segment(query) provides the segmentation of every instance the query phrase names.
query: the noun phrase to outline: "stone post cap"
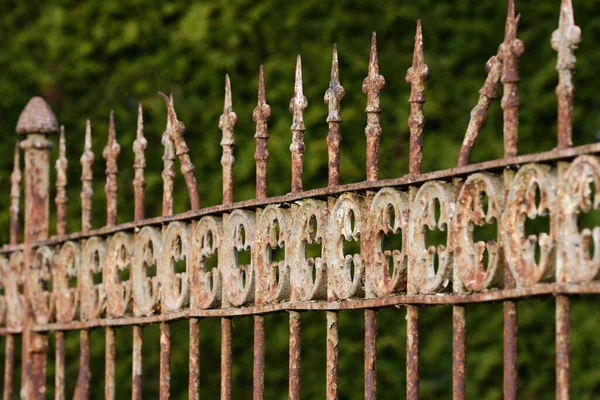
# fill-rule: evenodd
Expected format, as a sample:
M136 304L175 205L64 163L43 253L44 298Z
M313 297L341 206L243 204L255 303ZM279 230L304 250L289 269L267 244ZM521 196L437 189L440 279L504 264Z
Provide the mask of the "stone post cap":
M33 134L31 133L48 134L57 133L59 129L55 115L50 107L43 98L37 96L31 98L21 113L17 123L16 132L19 134Z

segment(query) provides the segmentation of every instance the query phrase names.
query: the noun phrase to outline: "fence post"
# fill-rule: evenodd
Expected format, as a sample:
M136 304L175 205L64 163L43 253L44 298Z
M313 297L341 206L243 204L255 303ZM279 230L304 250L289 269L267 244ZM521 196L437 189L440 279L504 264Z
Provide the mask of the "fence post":
M29 285L30 270L34 255L33 243L48 238L49 232L49 183L50 151L54 144L45 137L49 134L58 132L58 125L54 114L46 102L41 97L32 97L20 115L16 129L16 133L26 135L26 139L21 142L21 147L24 151L25 203L25 223L24 236L25 250L24 254L25 282L25 294L22 355L23 365L21 399L45 399L45 390L46 355L48 348L48 340L47 335L34 333L32 329L34 318L31 312L30 301L35 301L31 296Z

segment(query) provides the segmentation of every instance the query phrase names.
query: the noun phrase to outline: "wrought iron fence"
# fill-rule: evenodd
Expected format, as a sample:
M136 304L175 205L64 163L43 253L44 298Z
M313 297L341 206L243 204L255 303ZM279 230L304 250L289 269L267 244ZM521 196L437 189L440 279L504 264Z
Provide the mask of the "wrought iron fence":
M376 399L378 309L403 306L407 314L407 399L419 398L419 307L446 304L453 306L453 399L466 398L466 304L504 302L504 398L517 399L517 301L531 297L556 296L556 398L565 399L570 396L570 295L600 294L600 228L580 229L578 215L600 207L600 200L593 190L600 187L600 143L571 148L574 53L582 34L574 22L571 0L562 0L559 27L552 35L552 46L558 53L558 147L552 151L518 156L518 61L525 48L517 36L518 21L513 0L509 0L504 40L487 65L488 74L471 117L455 169L421 173L425 91L429 70L425 62L421 26L417 21L413 62L405 77L410 86L410 173L397 179L378 180L380 94L386 82L379 73L375 33L372 38L368 74L361 87L367 98L366 153L367 181L340 186L341 104L345 94L339 78L337 51L334 45L330 85L323 98L328 107L328 187L303 191L304 126L303 115L308 103L303 94L301 59L297 59L294 94L289 107L294 119L291 127L292 185L290 194L267 198L268 122L271 112L267 101L262 66L259 77L258 103L252 116L256 124L256 199L233 203L234 130L237 120L232 104L230 82L226 76L224 110L218 125L222 131L223 204L201 209L193 165L184 138L185 126L176 115L173 98L164 95L169 118L162 139L164 153L162 217L145 218L145 137L140 103L134 165L135 221L117 225L117 160L121 149L117 141L112 113L104 156L106 163L106 225L98 230L91 227L92 172L91 127L88 120L82 157L81 231L69 234L66 229L67 183L64 127L60 128L56 182L57 235L49 237L50 135L59 131L55 116L42 98L32 98L18 120L17 133L25 135L15 152L14 170L11 176L10 243L0 249L1 294L0 299L1 334L6 338L4 400L13 397L15 338L22 335L22 398L44 398L49 332L55 332L55 399L71 397L65 390L65 331L80 331L79 373L74 398L90 398L90 330L104 328L106 348L105 399L115 399L115 340L118 327L133 326L133 399L141 398L142 368L142 329L149 324L160 324L160 398L169 398L170 322L189 319L189 398L199 399L199 321L203 318L221 318L221 399L231 399L233 318L246 315L254 316L253 398L264 398L265 319L277 311L289 313L289 398L300 398L302 311L326 312L326 398L338 397L338 316L345 310L364 310L364 397ZM501 83L503 88L504 158L469 165L470 153ZM173 215L173 190L177 159L187 187L191 210ZM24 244L19 242L20 148L24 154ZM525 227L534 218L547 215L550 219L550 232L527 236ZM496 240L474 241L473 228L497 224ZM383 250L383 238L402 234L402 245L394 250ZM443 230L445 245L427 246L427 235ZM323 245L320 257L307 257L306 247L315 243ZM348 242L359 242L359 251L346 255ZM250 261L243 265L238 253L250 252ZM286 254L281 261L272 257L278 248ZM218 266L211 269L208 262L218 256ZM184 272L175 268L176 262L185 262ZM156 277L148 274L151 267L157 267Z

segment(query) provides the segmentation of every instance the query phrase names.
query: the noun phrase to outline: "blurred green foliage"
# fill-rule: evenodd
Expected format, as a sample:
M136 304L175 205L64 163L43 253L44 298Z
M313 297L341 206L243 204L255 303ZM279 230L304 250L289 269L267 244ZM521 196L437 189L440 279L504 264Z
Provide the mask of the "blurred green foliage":
M236 133L235 200L251 199L254 192L254 126L250 116L255 105L259 64L265 64L268 103L272 106L268 195L286 194L290 185L290 114L287 106L292 95L295 55L303 56L304 90L309 102L306 117L305 189L326 186L326 111L322 97L328 85L332 43L338 43L341 81L347 92L342 105L342 184L365 180L364 95L360 89L367 70L370 33L377 30L380 69L387 81L382 96L381 178L399 177L407 172L408 116L408 88L404 73L411 63L416 18L422 18L426 61L431 71L425 108L424 171L454 167L467 123L485 76L484 64L502 42L506 6L503 1L456 0L388 1L249 1L89 1L0 1L0 127L4 156L0 160L0 185L5 194L0 200L1 209L8 210L11 155L16 136L13 132L20 111L33 94L45 97L66 129L69 165L69 229L80 230L80 158L86 117L92 119L95 167L94 227L103 226L105 217L102 149L106 141L109 110L115 109L118 139L123 149L120 161L119 223L133 219L132 164L137 102L143 101L148 152L147 216L159 216L162 192L160 136L165 126L165 106L156 91L173 92L179 118L188 126L186 137L195 166L203 207L221 202L219 131L217 125L222 106L224 73L231 75L234 108L239 118ZM550 150L556 144L555 54L548 41L557 25L560 1L517 2L522 16L519 36L527 49L520 61L521 82L520 153ZM552 301L532 301L519 304L520 399L546 399L554 396L554 310ZM468 307L468 398L498 399L502 392L502 312L500 304ZM574 142L580 144L594 141L600 125L597 70L599 62L600 17L596 0L577 0L576 21L583 31L583 40L577 55ZM451 397L451 308L442 306L422 312L422 399ZM600 393L600 373L593 355L599 352L597 302L578 300L573 304L573 398L592 399ZM378 384L380 398L402 398L405 390L405 311L391 308L380 313ZM340 399L362 399L362 312L346 312L340 317ZM302 398L324 398L325 348L325 320L322 314L303 314ZM287 397L287 317L282 314L267 318L267 399ZM251 398L252 326L250 317L235 319L233 398ZM219 398L219 321L202 321L202 398ZM173 324L172 398L187 398L187 323ZM496 158L503 155L501 109L496 101L473 154L473 162ZM144 361L144 388L147 399L158 397L158 326L145 328ZM118 329L118 398L129 398L131 366L131 328ZM103 397L103 330L93 332L93 398ZM78 334L69 332L67 345L69 394L77 376ZM189 205L182 178L176 181L175 212L185 211ZM53 395L53 364L49 362L49 398ZM0 216L1 226L8 227L8 211ZM0 231L0 239L8 239L8 228Z

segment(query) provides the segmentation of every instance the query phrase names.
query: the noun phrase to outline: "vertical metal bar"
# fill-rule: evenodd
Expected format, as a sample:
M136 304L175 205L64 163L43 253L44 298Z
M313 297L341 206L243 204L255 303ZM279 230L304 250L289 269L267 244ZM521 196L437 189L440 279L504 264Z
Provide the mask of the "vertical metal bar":
M466 398L466 310L464 306L456 305L453 308L453 400L462 400Z
M167 323L161 323L160 328L160 379L159 398L162 400L167 400L170 396L170 358L171 350L170 329L170 325Z
M339 316L337 311L326 311L327 334L326 341L326 354L327 358L326 365L326 400L333 400L338 398L338 362L339 324Z
M570 299L566 296L561 295L556 297L556 399L561 400L568 400L570 397L570 347Z
M13 170L10 177L11 189L10 223L9 244L17 244L19 240L20 223L19 219L20 209L21 189L22 175L20 167L20 156L19 143L17 142L15 147L14 154Z
M11 400L13 396L14 380L14 362L15 344L15 340L14 335L5 335L5 352L4 375L4 379L3 400Z
M510 157L517 155L518 145L518 123L519 125L518 112L520 103L518 92L518 83L520 80L518 69L518 60L524 51L524 45L517 37L517 29L520 16L515 16L515 9L514 0L508 0L508 8L506 21L504 42L500 46L498 55L503 64L503 70L501 80L504 89L501 104L503 110L504 130L504 146L505 156Z
M79 365L80 365L78 378L74 398L79 399L89 399L89 388L91 375L89 366L90 362L90 330L82 330L80 333L80 350Z
M164 147L163 164L162 178L163 182L163 192L162 215L171 215L173 211L173 190L175 174L175 161L176 157L172 134L173 127L172 126L173 118L168 117L165 131L162 136L162 143ZM170 331L170 325L166 322L162 322L160 326L160 371L159 396L161 400L167 400L170 395L170 354L171 350ZM164 100L169 104L169 98ZM163 225L163 231L167 228Z
M82 173L81 179L82 183L81 199L82 203L82 233L91 229L92 208L93 186L93 179L92 166L94 162L94 155L91 148L92 144L91 139L91 125L90 120L86 120L86 126L84 151L81 157ZM90 334L89 330L80 330L80 347L79 370L78 378L74 397L78 399L89 399L89 384L91 376L89 361L89 344Z
M523 44L517 37L517 31L519 19L515 14L515 7L514 0L508 0L508 5L504 41L500 46L498 55L503 64L501 80L504 89L501 104L503 110L504 128L504 151L505 157L516 156L518 151L518 112L519 108L518 83L520 79L518 71L518 60L525 50ZM517 310L516 303L511 301L504 301L504 399L517 399L518 366L517 350ZM514 287L514 282L509 270L505 267L505 288Z
M232 366L232 318L222 318L221 323L221 400L231 400L231 388Z
M48 345L48 335L33 332L32 327L34 321L30 304L36 299L30 299L29 280L30 275L29 270L32 263L34 254L31 244L40 240L47 239L49 234L49 184L50 150L54 144L47 139L46 135L58 132L58 124L52 111L45 101L37 96L30 100L21 114L16 129L17 133L27 135L26 139L21 143L21 147L24 151L25 200L24 265L25 286L22 358L24 364L22 378L22 397L29 399L42 399L46 390L45 384L46 360Z
M264 365L265 359L264 355L265 329L265 323L264 316L260 315L254 315L254 340L253 344L254 348L253 357L253 400L264 399Z
M183 137L186 129L184 124L178 120L174 107L173 96L167 97L165 94L159 93L165 100L167 107L170 131L169 135L175 147L175 153L179 159L181 167L181 172L185 180L190 200L191 209L196 210L200 208L200 202L195 175L195 168L189 156L189 149ZM200 365L199 354L200 354L199 319L191 317L190 321L189 378L189 399L199 399L199 394Z
M365 336L364 359L365 385L364 383L364 398L366 399L373 400L377 398L376 383L377 350L376 346L377 332L377 317L378 315L376 310L368 309L365 312Z
M234 127L237 121L237 116L233 110L232 103L231 86L229 76L226 74L225 81L224 108L219 121L219 127L222 131L222 139L220 143L223 149L221 161L222 169L222 204L229 204L233 202L233 168L235 161L233 150L235 144L234 137ZM221 318L221 376L220 387L222 400L231 400L232 353L232 318Z
M65 399L65 336L64 338L65 333L61 331L55 331L55 345L56 349L55 364L55 400L61 400Z
M258 103L253 112L253 119L256 124L256 132L255 136L256 144L256 150L254 156L256 163L256 199L267 198L267 189L268 185L267 174L267 169L269 156L269 152L267 148L267 142L269 138L268 127L268 119L271 113L270 107L266 102L266 96L264 78L264 69L261 64L259 74ZM264 369L265 357L264 353L265 327L265 317L261 315L254 315L254 351L253 374L253 396L254 400L259 400L264 398Z
M147 147L147 141L144 136L143 127L143 112L141 101L138 106L138 112L136 138L133 144L133 150L135 154L135 158L134 165L135 175L133 183L134 189L134 218L136 222L145 218L145 192L146 182L144 174L144 170L146 166L145 151ZM132 373L132 400L141 400L142 396L142 382L143 366L142 362L143 336L143 326L134 324L133 329Z
M419 398L419 309L415 306L410 305L406 307L407 309L407 391L407 400L415 400Z
M17 142L15 147L13 169L10 179L11 183L10 230L9 244L17 244L19 240L20 223L19 221L22 175L20 165L20 154L19 143ZM13 397L14 383L14 353L15 339L13 335L9 334L5 336L5 352L4 381L3 396L4 400L9 400Z
M289 400L300 400L300 379L301 357L301 317L300 312L294 311L290 311L289 314Z
M343 100L345 92L340 83L339 74L339 66L337 48L335 43L333 49L332 62L332 66L330 78L330 85L325 94L324 100L328 107L328 118L327 116L328 130L327 142L328 148L328 187L338 186L340 183L340 174L339 170L340 160L340 145L342 138L340 132L340 124L342 120L340 112L341 101ZM329 400L337 399L338 395L338 350L339 334L338 330L339 320L338 311L326 311L326 318L327 333L326 338L326 398ZM328 198L328 206L331 210L335 201L335 198ZM333 299L333 294L328 293L328 298Z
M133 325L133 334L132 379L132 400L140 400L142 397L142 376L143 372L142 370L143 366L142 362L143 340L143 328L139 325Z
M106 167L105 171L106 177L106 183L105 188L107 204L107 226L114 226L117 222L117 197L118 189L117 176L118 170L117 159L120 153L121 149L116 139L116 134L114 122L114 111L110 110L108 142L103 151L103 156L106 161ZM115 387L116 337L116 332L114 327L105 327L105 399L112 400L115 398Z
M291 193L297 193L302 192L303 168L303 160L305 148L304 139L304 133L305 129L304 120L304 111L308 105L307 99L303 94L302 75L301 58L298 54L297 59L295 75L294 95L290 103L290 111L293 115L293 121L291 129L293 135L290 150L292 154L292 165ZM301 339L301 316L300 312L290 310L289 315L289 400L300 400Z
M380 109L380 93L385 85L385 79L379 72L376 38L375 32L373 32L371 40L368 76L363 80L362 90L367 96L367 106L365 110L367 117L367 125L365 129L366 141L366 175L367 181L376 181L379 177L379 159L380 139L382 131L379 119ZM364 363L364 391L365 399L375 400L377 396L376 388L377 352L376 344L377 338L377 309L364 310L365 326ZM373 192L369 192L366 196L371 197Z
M423 132L425 121L423 110L425 99L424 82L429 78L429 68L424 62L423 39L421 21L417 22L412 66L407 70L406 81L411 84L411 94L409 100L411 110L408 122L410 133L409 174L419 175L422 171L422 162ZM419 398L419 308L410 304L407 308L407 362L406 366L407 374L407 399L414 400ZM416 188L412 187L409 193L412 200L416 194Z
M553 32L552 39L552 48L558 52L556 68L559 78L559 82L556 89L558 101L558 148L566 148L572 146L572 117L574 93L575 89L572 79L576 64L574 52L581 40L581 30L575 23L572 2L571 0L562 0L558 29ZM565 400L570 398L570 300L567 296L560 295L556 297L556 399Z
M517 350L517 332L518 328L516 303L511 301L506 301L503 303L504 313L504 400L517 400L517 390L518 376L517 365L518 361Z
M66 212L66 206L68 198L66 190L68 161L66 157L66 143L64 126L60 126L59 153L55 166L57 172L56 181L56 186L57 194L55 198L57 213L57 220L56 225L57 235L64 235L67 233ZM63 400L65 397L65 333L61 331L55 331L55 400Z
M189 399L199 400L200 396L200 319L196 318L191 318L189 327L190 331L189 360Z
M115 373L116 351L116 333L114 328L107 327L105 331L105 399L115 399Z

